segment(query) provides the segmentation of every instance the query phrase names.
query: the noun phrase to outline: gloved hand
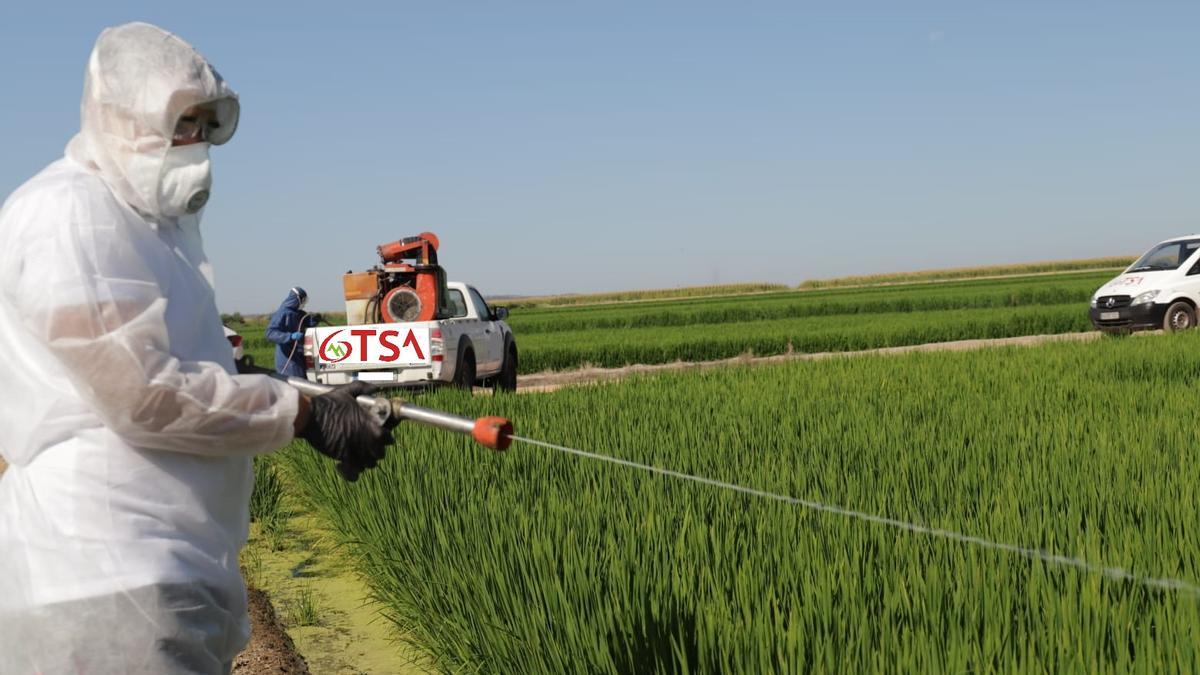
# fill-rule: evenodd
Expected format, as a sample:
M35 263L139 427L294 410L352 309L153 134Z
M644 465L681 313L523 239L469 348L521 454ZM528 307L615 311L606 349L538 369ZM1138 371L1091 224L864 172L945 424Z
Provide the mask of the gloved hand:
M387 444L391 441L391 429L383 427L375 417L361 407L355 399L362 395L372 395L377 389L369 383L356 381L310 399L309 419L299 436L311 444L318 452L335 460L337 471L348 481L354 482L361 472L374 467L384 458Z
M295 341L295 340L299 340L303 338L303 332L298 331L291 333L290 338Z

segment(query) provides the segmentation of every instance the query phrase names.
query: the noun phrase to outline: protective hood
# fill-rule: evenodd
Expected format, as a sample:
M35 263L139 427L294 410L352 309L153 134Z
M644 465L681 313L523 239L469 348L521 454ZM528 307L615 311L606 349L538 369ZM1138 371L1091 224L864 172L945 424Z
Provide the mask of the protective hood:
M279 309L301 310L303 301L307 297L303 289L294 288L288 291L288 294L280 304Z
M67 156L101 177L127 204L147 216L158 219L168 215L169 207L161 202L163 165L180 115L193 105L214 103L220 127L207 138L213 146L227 142L236 129L240 110L236 94L204 57L181 38L147 23L130 23L103 31L97 40L88 63L81 106L81 131L68 143Z

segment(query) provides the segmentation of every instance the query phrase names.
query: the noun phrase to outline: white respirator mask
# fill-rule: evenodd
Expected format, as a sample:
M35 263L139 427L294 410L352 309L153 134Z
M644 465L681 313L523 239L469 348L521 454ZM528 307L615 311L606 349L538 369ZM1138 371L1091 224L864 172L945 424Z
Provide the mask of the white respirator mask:
M158 183L157 194L158 202L163 215L177 217L199 212L205 205L209 198L212 179L209 155L210 144L206 142L170 147L164 157Z

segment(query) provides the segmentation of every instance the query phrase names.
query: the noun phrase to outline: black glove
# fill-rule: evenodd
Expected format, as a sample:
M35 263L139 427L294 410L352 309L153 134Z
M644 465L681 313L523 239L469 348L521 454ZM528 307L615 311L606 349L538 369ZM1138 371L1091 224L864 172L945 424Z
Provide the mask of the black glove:
M358 381L338 387L332 391L311 398L308 422L299 436L309 442L318 452L335 460L337 471L348 481L354 482L362 471L375 467L385 455L386 447L391 440L390 428L385 429L375 417L357 403L356 397L363 395L372 395L377 389L369 383Z

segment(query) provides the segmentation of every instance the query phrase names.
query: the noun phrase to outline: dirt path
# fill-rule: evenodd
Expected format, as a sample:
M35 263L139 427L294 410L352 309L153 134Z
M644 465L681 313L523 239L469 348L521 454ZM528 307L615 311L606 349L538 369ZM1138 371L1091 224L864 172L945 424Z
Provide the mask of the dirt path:
M298 653L293 642L280 622L272 605L266 594L256 588L248 588L248 610L252 626L251 640L244 650L235 658L232 675L256 675L268 673L280 675L308 675L310 671L305 661Z
M700 369L741 365L752 365L873 354L898 354L921 351L958 351L1003 346L1031 346L1049 342L1088 341L1100 338L1102 334L1098 332L1077 333L1025 336L991 339L976 339L851 351L808 353L789 353L760 357L748 355L711 361L691 362L678 361L664 364L640 364L614 368L589 367L565 371L550 371L518 377L518 392L532 393L553 391L564 387L618 380L632 375L691 369Z
M263 536L257 526L252 526L251 538L243 554L243 569L248 582L263 590L283 620L289 641L303 658L311 675L425 675L434 671L431 659L425 654L399 641L393 625L385 619L386 609L371 599L367 585L354 570L351 562L319 519L296 509L277 538Z

